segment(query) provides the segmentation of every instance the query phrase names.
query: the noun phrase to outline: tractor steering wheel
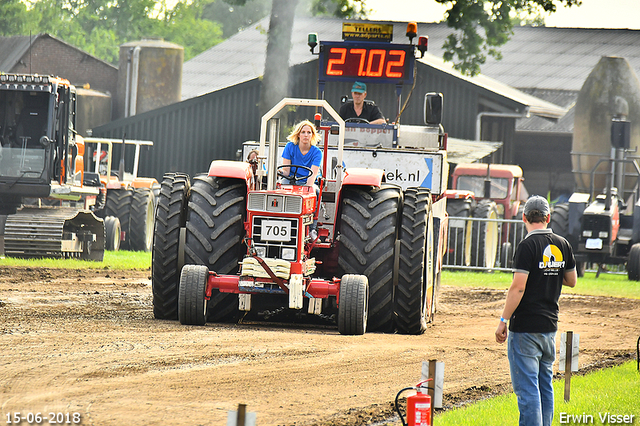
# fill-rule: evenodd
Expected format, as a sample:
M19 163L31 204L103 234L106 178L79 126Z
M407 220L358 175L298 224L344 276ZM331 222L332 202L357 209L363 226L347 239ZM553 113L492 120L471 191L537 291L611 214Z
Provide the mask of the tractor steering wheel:
M313 172L311 168L305 166L289 164L290 165L281 165L277 167L276 172L279 177L293 181L293 184L296 185L301 182L312 176ZM284 174L284 173L280 170L284 168L295 168L293 175L288 176ZM300 169L308 173L303 176L297 176L297 173ZM292 171L290 169L290 174Z
M369 122L367 119L356 117L353 117L345 119L345 123L346 122L360 123L369 124Z

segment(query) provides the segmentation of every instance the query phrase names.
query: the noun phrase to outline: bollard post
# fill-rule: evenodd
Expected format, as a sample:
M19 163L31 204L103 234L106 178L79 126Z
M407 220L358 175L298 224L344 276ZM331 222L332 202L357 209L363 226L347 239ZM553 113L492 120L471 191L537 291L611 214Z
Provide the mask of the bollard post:
M429 360L429 378L432 378L431 386L428 389L428 393L431 398L430 416L431 415L432 426L433 426L434 418L435 387L436 377L436 360Z
M564 398L564 402L569 402L570 398L570 388L572 364L573 331L568 331L566 332L565 353L565 375Z
M236 423L237 426L245 426L246 408L246 404L239 403L238 407Z

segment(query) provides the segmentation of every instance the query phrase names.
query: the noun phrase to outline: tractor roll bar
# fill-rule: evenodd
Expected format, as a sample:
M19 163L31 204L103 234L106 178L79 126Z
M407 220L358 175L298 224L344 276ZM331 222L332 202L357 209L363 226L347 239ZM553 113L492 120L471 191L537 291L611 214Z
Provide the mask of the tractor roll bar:
M325 109L339 125L337 168L338 166L337 181L338 188L341 184L342 174L343 150L344 144L345 122L326 100L291 98L284 98L263 116L261 120L259 158L264 158L266 141L267 127L267 122L286 106L292 105L297 106L310 106L321 107ZM273 190L275 180L269 179L267 183L267 190ZM257 171L260 178L264 176L265 172L261 163ZM270 143L278 144L278 138L275 134L275 141L270 141ZM272 164L276 164L275 159L271 159ZM328 173L324 169L323 173ZM274 169L271 173L275 173ZM277 149L272 152L277 152Z

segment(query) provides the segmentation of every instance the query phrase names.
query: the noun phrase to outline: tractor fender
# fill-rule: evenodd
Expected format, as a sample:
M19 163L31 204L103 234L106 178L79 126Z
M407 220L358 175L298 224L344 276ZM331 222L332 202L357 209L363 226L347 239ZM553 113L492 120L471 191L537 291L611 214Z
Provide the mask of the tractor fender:
M444 195L447 199L451 199L455 200L460 199L469 199L473 200L475 199L473 191L465 190L452 189L448 189L444 191Z
M154 178L142 177L138 177L133 180L131 185L135 188L150 188L150 190L153 186L158 184L157 180Z
M349 168L348 168L343 179L343 185L363 185L380 187L383 181L384 171L380 169Z
M222 160L213 160L210 165L208 173L208 176L213 177L223 177L241 179L245 181L248 186L252 179L251 165L249 163L236 161Z

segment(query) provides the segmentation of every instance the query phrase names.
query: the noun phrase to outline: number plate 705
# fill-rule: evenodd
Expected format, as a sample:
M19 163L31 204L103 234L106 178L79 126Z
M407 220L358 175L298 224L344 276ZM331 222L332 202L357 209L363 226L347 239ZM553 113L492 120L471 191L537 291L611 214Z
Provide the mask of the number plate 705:
M291 238L291 224L289 221L263 220L262 223L262 230L261 239L267 241L289 241Z

